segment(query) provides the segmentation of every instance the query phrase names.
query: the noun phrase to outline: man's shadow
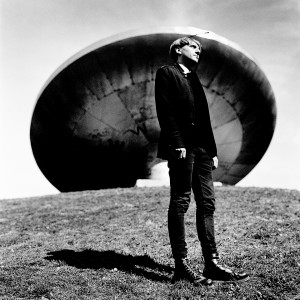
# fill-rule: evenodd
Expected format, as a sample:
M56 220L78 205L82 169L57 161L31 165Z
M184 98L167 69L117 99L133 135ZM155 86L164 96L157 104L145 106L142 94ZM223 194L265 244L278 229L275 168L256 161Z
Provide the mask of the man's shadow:
M79 252L74 252L76 251L66 249L47 253L46 259L50 261L64 261L67 265L82 269L99 269L103 268L111 270L116 269L144 277L151 280L158 281L169 281L171 272L174 271L172 267L160 264L156 262L147 255L139 256L126 255L118 253L114 251L103 251L101 252L93 250L86 250Z

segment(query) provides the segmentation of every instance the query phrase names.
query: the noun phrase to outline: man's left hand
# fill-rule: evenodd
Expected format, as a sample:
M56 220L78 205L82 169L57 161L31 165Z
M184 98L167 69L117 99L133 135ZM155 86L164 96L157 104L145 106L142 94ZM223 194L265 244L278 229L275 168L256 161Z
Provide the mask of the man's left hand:
M216 169L217 169L218 165L218 160L217 156L216 156L212 158L213 164L213 170Z

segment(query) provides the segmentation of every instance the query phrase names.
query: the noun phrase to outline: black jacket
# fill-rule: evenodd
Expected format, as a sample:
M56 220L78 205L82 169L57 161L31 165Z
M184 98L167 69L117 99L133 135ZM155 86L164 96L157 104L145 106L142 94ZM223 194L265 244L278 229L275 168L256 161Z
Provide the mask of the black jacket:
M155 97L157 114L161 130L158 148L158 157L164 159L168 159L169 151L178 148L188 148L194 146L200 146L205 148L211 158L217 155L217 151L211 125L207 101L203 88L196 73L192 72L186 75L178 64L170 66L163 66L157 70L155 84Z

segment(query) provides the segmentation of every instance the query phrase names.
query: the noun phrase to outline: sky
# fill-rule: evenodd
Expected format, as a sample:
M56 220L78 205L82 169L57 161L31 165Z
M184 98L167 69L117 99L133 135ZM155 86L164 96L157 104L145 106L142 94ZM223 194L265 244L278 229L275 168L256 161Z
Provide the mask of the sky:
M300 0L137 0L0 0L0 190L0 199L38 196L59 193L57 189L51 185L38 168L32 153L29 136L32 113L40 91L52 73L73 55L92 44L104 38L126 31L153 26L190 26L213 32L238 44L256 60L270 82L275 94L277 109L277 120L275 132L268 150L257 166L237 185L291 189L300 189L300 25Z

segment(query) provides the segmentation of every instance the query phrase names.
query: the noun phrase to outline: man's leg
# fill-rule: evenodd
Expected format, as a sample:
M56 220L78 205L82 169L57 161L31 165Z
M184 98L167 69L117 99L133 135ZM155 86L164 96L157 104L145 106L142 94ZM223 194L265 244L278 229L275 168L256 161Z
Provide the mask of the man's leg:
M176 280L185 279L196 285L211 285L212 281L207 279L201 275L194 272L189 265L186 259L187 255L187 245L185 239L185 227L184 216L188 209L190 202L193 166L194 160L194 155L188 151L186 159L178 159L174 158L170 159L168 164L169 169L171 192L170 203L168 213L168 227L171 247L173 256L175 260L175 272L172 280L173 284Z
M205 267L203 273L204 276L213 280L228 281L235 281L244 279L249 276L245 273L235 273L229 269L222 267L219 263L219 256L217 250L215 239L214 226L215 196L212 177L212 162L204 149L198 148L195 152L195 159L193 175L193 184L192 184L197 207L196 216L197 229L198 235L201 245L205 263Z
M217 253L217 249L215 240L214 223L215 200L215 196L212 175L212 162L205 150L201 148L197 148L195 152L195 159L193 175L192 180L192 185L196 203L196 223L199 240L201 244L203 255L205 257L210 257L213 253Z
M171 246L172 252L174 258L185 258L187 255L187 247L185 239L185 229L184 216L188 209L190 203L191 189L192 180L193 160L193 153L187 153L187 157L184 159L171 158L168 163L169 168L170 184L170 203L168 213L168 227Z

